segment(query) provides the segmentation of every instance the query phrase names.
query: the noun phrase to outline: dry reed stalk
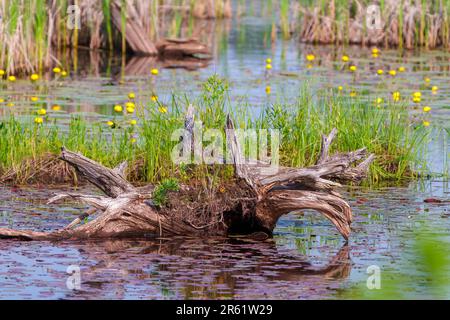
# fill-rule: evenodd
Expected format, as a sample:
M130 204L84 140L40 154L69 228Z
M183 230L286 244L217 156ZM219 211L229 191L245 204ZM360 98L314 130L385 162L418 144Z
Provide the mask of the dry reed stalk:
M119 36L120 32L113 32L106 27L111 15L107 10L113 11L113 1L104 3L97 0L0 0L0 28L0 67L6 70L8 74L16 74L20 72L29 73L34 72L51 67L69 46L75 49L80 45L95 49L113 49L113 41L112 36ZM144 33L135 32L135 27L125 37L139 37L145 34L145 38L156 41L160 35L160 26L164 24L166 12L165 8L180 10L184 23L189 15L202 18L227 18L232 16L231 0L183 0L180 6L173 6L171 1L160 2L156 0L148 1L126 0L118 0L120 2L126 3L137 25L142 26ZM80 14L80 31L78 28L70 29L67 25L68 5L78 5ZM10 14L10 10L14 10L14 14ZM170 4L165 6L164 2Z
M411 49L418 46L425 46L429 48L435 48L440 46L449 47L450 38L448 30L450 29L448 15L448 10L444 8L442 1L430 3L417 0L387 0L383 2L383 7L381 11L381 24L379 28L367 28L366 24L367 12L367 6L372 2L366 1L350 0L348 5L343 14L348 17L348 23L341 23L336 16L335 1L330 1L327 14L320 7L302 8L303 14L303 19L300 31L300 38L302 42L331 44L335 42L368 45L390 46Z

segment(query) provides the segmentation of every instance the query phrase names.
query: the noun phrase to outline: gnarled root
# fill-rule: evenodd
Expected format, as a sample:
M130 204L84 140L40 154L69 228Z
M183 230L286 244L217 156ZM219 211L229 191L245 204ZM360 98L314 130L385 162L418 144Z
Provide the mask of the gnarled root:
M78 173L105 193L106 196L94 196L71 193L60 193L49 199L50 204L66 199L75 200L92 206L87 213L79 217L66 227L51 233L28 231L23 231L0 228L0 238L15 238L27 240L48 240L94 238L147 237L158 237L175 235L194 236L214 235L247 234L263 232L270 236L278 220L282 215L296 210L311 209L318 211L332 222L345 239L349 238L352 215L349 204L333 189L340 186L340 182L352 181L358 182L365 177L369 166L375 157L362 149L351 152L329 155L330 144L338 132L334 128L328 136L323 136L321 153L315 166L304 168L281 168L275 173L266 170L268 163L246 164L243 160L243 153L235 134L232 121L228 117L226 128L228 145L235 170L236 180L235 188L240 190L241 197L233 200L232 204L218 207L223 211L217 212L218 206L203 207L202 210L209 210L208 215L216 217L209 222L200 226L192 222L192 217L198 216L198 206L180 201L178 203L185 217L177 218L161 208L155 207L151 201L153 187L137 188L125 180L126 162L111 170L92 160L63 148L60 158L75 168ZM193 109L190 105L187 115L186 124L188 130L193 120ZM95 218L85 224L80 224L85 218L96 213Z
M274 220L278 220L281 215L294 211L308 209L316 210L321 213L335 225L337 229L345 239L348 239L350 232L350 225L352 221L352 214L350 206L341 197L323 192L296 190L279 190L271 192L269 199L268 200L271 208L276 208L276 211L272 211L274 215Z

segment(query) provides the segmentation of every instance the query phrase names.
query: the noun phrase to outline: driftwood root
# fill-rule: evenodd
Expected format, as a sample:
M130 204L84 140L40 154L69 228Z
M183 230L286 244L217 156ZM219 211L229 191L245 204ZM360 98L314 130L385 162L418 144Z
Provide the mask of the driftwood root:
M282 167L275 173L265 170L269 164L255 162L245 163L241 147L235 134L233 123L229 116L226 123L227 141L236 177L234 188L238 191L233 200L219 206L220 196L209 195L209 199L213 199L217 205L200 205L194 201L190 203L185 203L182 196L183 190L193 190L187 186L182 186L177 196L178 210L183 213L182 219L170 214L170 208L164 210L153 205L151 201L153 186L136 188L125 179L126 162L113 169L107 168L92 160L63 148L61 154L61 159L69 164L83 177L101 190L106 196L96 196L73 193L60 193L51 198L48 203L54 203L68 199L73 200L89 205L89 210L62 229L52 232L25 231L0 228L0 238L15 238L25 240L49 240L95 238L149 237L175 236L179 235L199 237L209 234L224 236L235 234L251 234L262 232L271 236L279 218L286 213L309 209L318 211L331 221L345 239L349 239L352 216L350 205L334 190L345 182L359 182L366 177L369 166L374 159L374 154L368 154L365 148L354 151L330 155L331 144L337 135L337 130L333 129L328 136L323 135L321 152L315 165L307 168L292 168ZM188 132L193 123L194 111L191 105L187 113L185 125ZM199 223L194 220L195 216L210 217L211 221ZM90 216L94 218L83 225L83 220ZM191 139L185 139L187 144Z

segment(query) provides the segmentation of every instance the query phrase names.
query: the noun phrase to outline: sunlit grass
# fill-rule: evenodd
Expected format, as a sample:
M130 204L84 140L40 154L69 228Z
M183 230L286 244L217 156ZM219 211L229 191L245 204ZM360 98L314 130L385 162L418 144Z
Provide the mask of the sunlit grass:
M258 117L252 116L248 104L244 102L236 103L230 101L228 82L214 75L203 84L201 93L195 97L188 97L182 92L174 93L168 102L156 98L141 106L129 101L121 108L117 105L111 105L113 116L108 122L90 123L82 118L73 116L68 127L64 128L43 109L37 109L35 114L44 120L36 122L34 117L19 120L12 116L0 122L0 174L11 168L18 167L26 159L58 154L62 146L82 153L108 166L112 167L125 160L130 161L130 168L135 168L134 179L153 182L177 174L177 167L171 160L171 152L177 141L171 141L172 131L183 127L185 110L190 103L196 107L197 120L202 120L204 130L210 128L223 129L227 113L232 115L239 128L278 129L281 135L280 160L282 165L302 167L314 164L320 150L321 134L330 132L333 127L338 129L338 137L332 148L333 152L349 151L364 147L377 156L370 172L370 181L377 182L388 179L398 180L416 176L416 170L425 168L423 153L429 130L420 122L412 122L405 106L398 103L385 103L374 105L373 98L361 97L348 98L329 89L314 93L308 86L301 87L297 99L290 103L268 102Z

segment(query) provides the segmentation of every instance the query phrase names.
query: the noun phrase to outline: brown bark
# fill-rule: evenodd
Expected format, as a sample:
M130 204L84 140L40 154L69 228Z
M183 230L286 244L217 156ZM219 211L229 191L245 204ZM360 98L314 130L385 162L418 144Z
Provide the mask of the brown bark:
M77 219L65 228L51 233L5 229L0 228L0 238L14 238L32 240L82 239L90 238L155 237L183 235L197 237L206 235L225 236L235 234L263 233L267 236L271 236L279 218L289 212L307 209L312 209L321 213L332 222L344 238L348 240L352 218L351 208L334 189L340 186L339 181L360 181L365 175L374 156L368 155L365 148L352 152L329 155L330 144L338 132L334 128L328 136L323 136L321 153L316 165L306 168L291 168L281 167L276 173L266 170L269 164L258 162L247 164L243 161L243 154L233 126L233 121L228 117L226 125L227 142L235 172L236 179L234 187L240 191L240 197L223 206L203 206L200 210L208 210L207 215L211 221L202 225L194 223L193 217L198 216L198 203L184 203L180 195L176 195L178 208L182 213L181 217L169 214L171 209L161 209L151 203L153 186L137 188L126 181L124 171L127 163L123 163L116 168L110 169L77 153L62 149L61 159L75 168L78 173L105 193L106 197L68 193L56 194L48 203L53 203L69 198L92 206L87 214L97 213L97 217L85 224L78 225L86 215ZM190 132L194 118L194 108L189 106L184 127ZM193 188L189 186L181 186L179 193ZM217 202L217 197L213 195L209 198ZM352 165L362 160L357 166ZM223 208L218 212L217 207Z

